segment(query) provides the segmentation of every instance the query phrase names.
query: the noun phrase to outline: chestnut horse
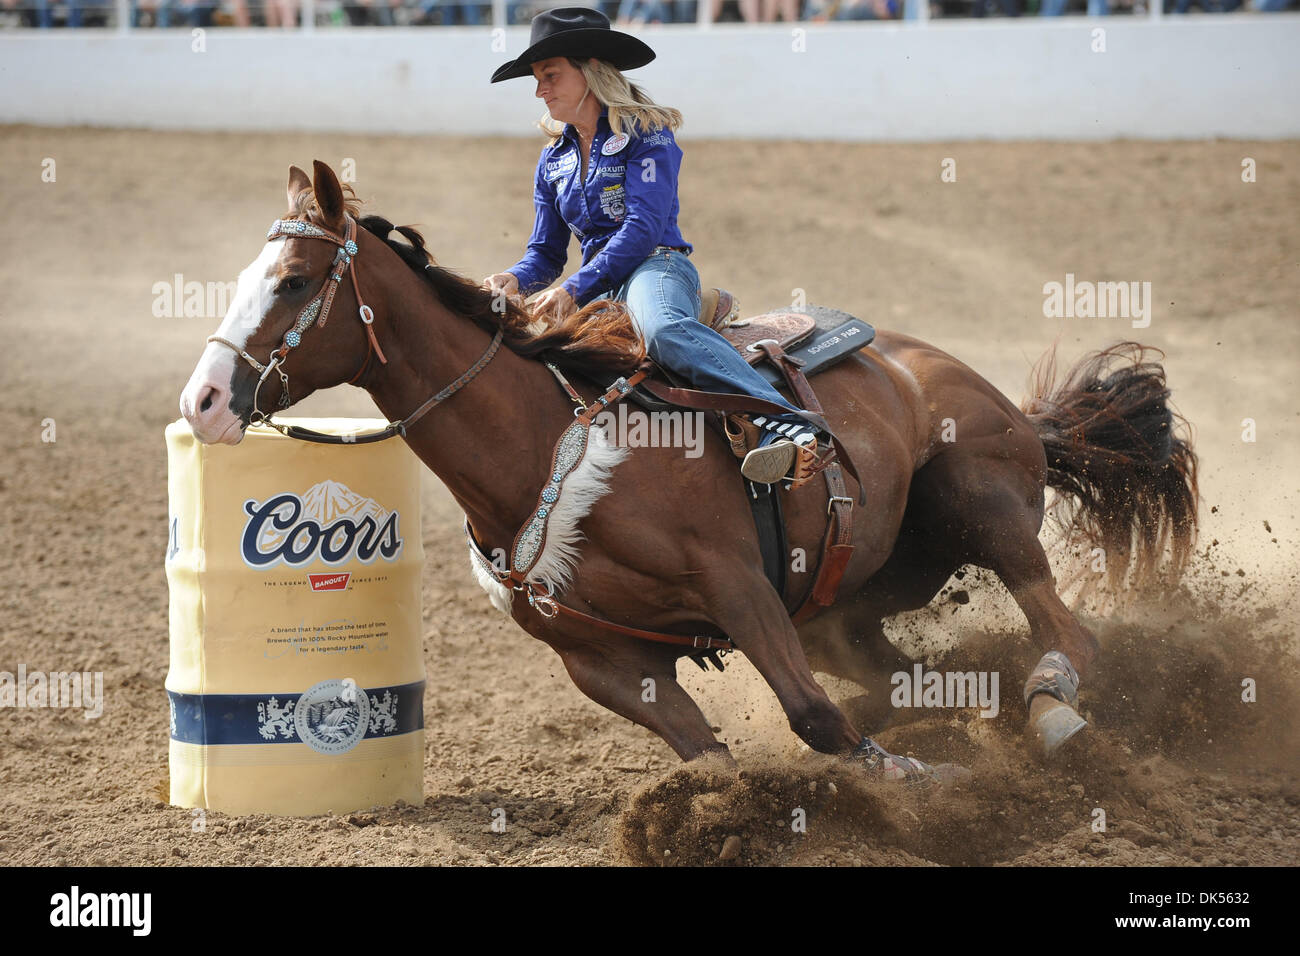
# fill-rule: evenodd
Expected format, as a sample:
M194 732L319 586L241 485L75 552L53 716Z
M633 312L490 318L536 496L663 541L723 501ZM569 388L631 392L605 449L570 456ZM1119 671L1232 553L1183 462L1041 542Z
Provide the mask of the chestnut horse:
M1050 360L1023 412L973 370L928 343L882 330L873 344L816 377L827 420L860 468L862 486L846 475L850 495L867 503L854 511L853 553L835 605L795 628L788 611L811 589L812 572L791 575L783 596L766 579L753 520L733 452L712 435L697 458L672 448L616 449L594 438L605 456L579 515L585 537L556 598L572 609L618 624L668 633L727 635L774 691L795 733L818 752L856 756L883 776L934 779L933 767L881 752L836 706L812 675L815 668L879 691L882 675L910 666L882 634L882 618L926 605L956 570L970 563L996 572L1024 613L1043 658L1025 687L1030 723L1050 751L1085 725L1074 709L1078 682L1094 665L1100 645L1063 605L1039 539L1047 484L1063 493L1069 524L1106 552L1112 575L1181 567L1194 543L1197 507L1195 455L1176 431L1182 420L1169 408L1163 370L1132 342L1091 357L1053 386ZM288 184L289 213L239 280L235 301L181 395L181 411L200 441L233 443L268 409L345 382L364 388L391 422L409 416L402 437L453 494L484 550L509 549L517 531L533 517L559 435L575 421L573 405L540 357L562 356L588 402L645 355L620 303L596 302L557 325L534 323L519 300L508 301L433 263L419 234L371 216L357 222L358 202L319 161L312 180L292 166ZM476 569L484 586L524 630L554 648L577 687L598 703L660 735L683 760L727 750L676 678L676 664L691 648L633 638L563 615L550 618ZM818 555L828 513L827 491L817 483L783 493L789 547ZM445 399L416 422L409 415L441 389Z

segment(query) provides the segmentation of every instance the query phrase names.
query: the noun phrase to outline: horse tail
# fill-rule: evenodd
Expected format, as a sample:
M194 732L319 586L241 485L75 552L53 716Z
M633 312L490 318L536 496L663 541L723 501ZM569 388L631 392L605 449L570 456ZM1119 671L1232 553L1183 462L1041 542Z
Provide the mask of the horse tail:
M1168 582L1177 583L1195 544L1198 513L1197 459L1192 447L1189 423L1170 406L1165 370L1149 353L1163 361L1164 353L1135 342L1123 342L1083 357L1058 384L1055 346L1045 354L1033 371L1030 396L1021 407L1041 438L1047 458L1047 484L1058 493L1050 514L1068 534L1077 533L1104 553L1109 584L1119 587L1130 573L1133 587L1159 582L1167 551Z

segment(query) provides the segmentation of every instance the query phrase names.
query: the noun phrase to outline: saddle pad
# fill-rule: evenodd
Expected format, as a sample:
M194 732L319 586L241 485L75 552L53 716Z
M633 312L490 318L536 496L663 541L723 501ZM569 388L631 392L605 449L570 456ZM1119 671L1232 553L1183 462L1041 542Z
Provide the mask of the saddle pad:
M752 318L763 322L741 320L741 326L732 325L719 330L751 364L763 357L763 352L749 352L747 346L764 338L776 338L779 342L785 336L795 336L796 348L782 341L782 350L806 362L802 369L806 378L830 367L851 353L870 344L876 333L871 325L847 313L823 306L811 305L801 310L790 308L780 309ZM676 407L653 396L638 385L630 396L635 403L650 411L670 411ZM764 361L754 366L773 386L784 388L786 384L781 372L769 362ZM675 385L690 385L683 377L672 375L659 368L657 374ZM767 320L788 314L795 316L794 321L771 323ZM706 422L722 433L713 416L706 416ZM806 326L808 331L797 332Z
M738 320L719 330L722 334L751 365L763 360L763 352L750 349L752 344L765 339L775 339L783 350L790 351L812 333L816 327L815 318L810 314L793 310L772 312Z
M810 378L815 374L829 368L850 354L868 345L874 340L875 330L871 325L845 312L820 306L809 306L802 312L813 316L816 326L812 335L795 348L786 348L787 353L807 363L801 369L805 377ZM765 362L755 367L773 386L784 387L785 381L780 371L769 362Z

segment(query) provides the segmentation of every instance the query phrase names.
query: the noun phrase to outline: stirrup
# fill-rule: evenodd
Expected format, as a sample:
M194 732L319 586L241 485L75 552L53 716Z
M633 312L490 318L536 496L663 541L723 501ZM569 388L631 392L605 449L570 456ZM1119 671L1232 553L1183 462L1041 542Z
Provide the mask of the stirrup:
M741 465L741 472L744 477L753 482L761 484L774 484L784 479L791 470L796 458L796 446L790 440L781 440L748 452Z
M818 441L816 431L810 427L777 422L760 415L753 420L754 424L781 437L767 445L754 448L745 455L741 468L742 474L752 482L766 484L789 481L792 488L800 487L815 475L820 461L817 455Z

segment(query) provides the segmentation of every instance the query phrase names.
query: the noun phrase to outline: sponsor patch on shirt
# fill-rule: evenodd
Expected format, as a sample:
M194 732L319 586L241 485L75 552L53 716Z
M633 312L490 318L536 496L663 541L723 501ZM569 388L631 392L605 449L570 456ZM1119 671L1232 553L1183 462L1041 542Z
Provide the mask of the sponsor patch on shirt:
M622 164L616 165L598 167L595 173L596 176L605 178L616 177L621 179L625 177L626 166Z
M602 211L610 218L616 221L621 221L626 214L625 199L625 190L622 184L602 187L600 202Z
M575 152L569 152L556 160L547 160L545 168L545 176L547 181L553 181L569 175L577 168L577 156Z
M608 156L613 155L625 148L629 141L629 136L625 133L620 133L611 136L602 147L602 154Z

